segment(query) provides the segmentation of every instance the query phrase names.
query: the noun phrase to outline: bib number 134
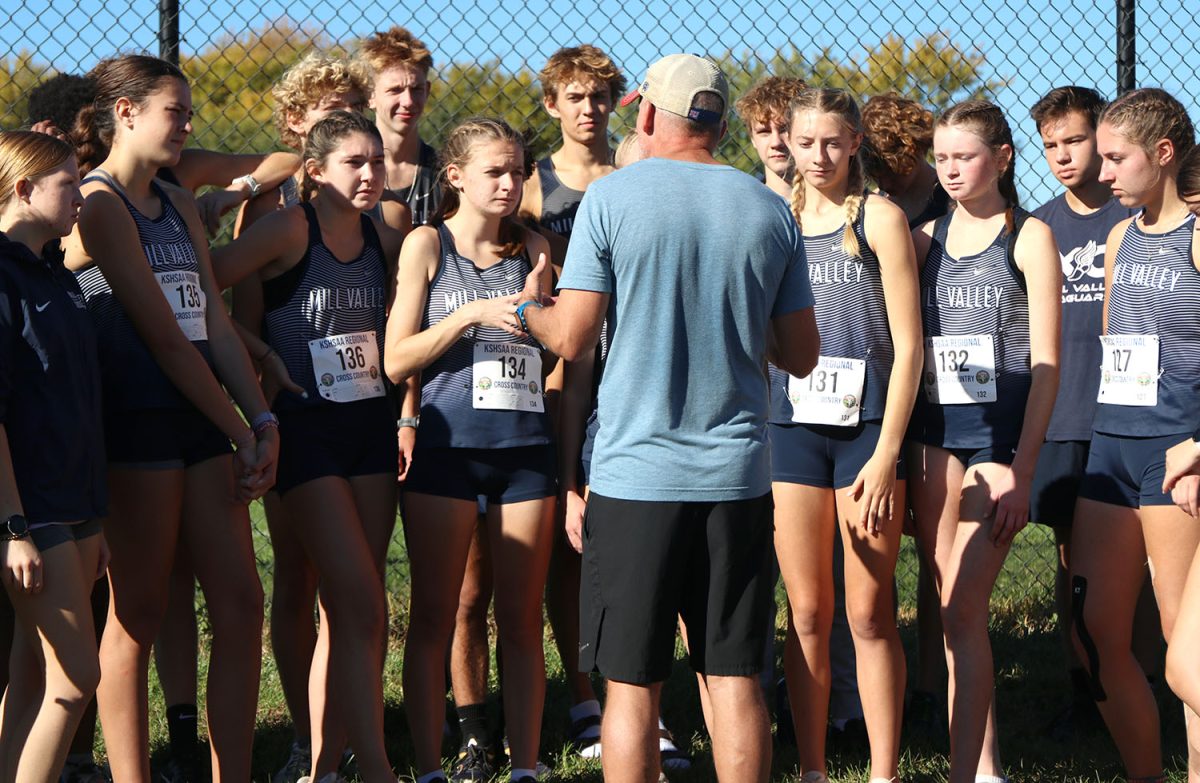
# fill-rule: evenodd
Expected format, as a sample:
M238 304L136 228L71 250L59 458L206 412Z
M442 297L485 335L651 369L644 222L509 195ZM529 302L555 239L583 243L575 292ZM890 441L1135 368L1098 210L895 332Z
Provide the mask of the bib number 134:
M540 351L530 346L507 343L479 342L474 345L472 376L472 405L474 409L544 412L542 381L542 363Z

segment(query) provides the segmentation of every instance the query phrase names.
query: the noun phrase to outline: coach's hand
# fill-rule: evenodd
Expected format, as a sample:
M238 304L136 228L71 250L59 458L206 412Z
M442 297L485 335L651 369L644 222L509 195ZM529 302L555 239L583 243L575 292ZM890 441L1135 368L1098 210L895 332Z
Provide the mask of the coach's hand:
M584 517L586 510L586 501L578 491L569 489L564 491L562 501L564 517L564 528L569 542L578 553L582 554L583 550L582 530Z

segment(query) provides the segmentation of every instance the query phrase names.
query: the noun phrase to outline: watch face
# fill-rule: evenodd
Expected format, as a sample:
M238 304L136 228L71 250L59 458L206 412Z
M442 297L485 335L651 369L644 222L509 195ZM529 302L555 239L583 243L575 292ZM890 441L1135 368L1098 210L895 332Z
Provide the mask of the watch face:
M14 539L20 538L26 535L29 529L27 521L22 515L13 515L8 518L6 523L8 534Z

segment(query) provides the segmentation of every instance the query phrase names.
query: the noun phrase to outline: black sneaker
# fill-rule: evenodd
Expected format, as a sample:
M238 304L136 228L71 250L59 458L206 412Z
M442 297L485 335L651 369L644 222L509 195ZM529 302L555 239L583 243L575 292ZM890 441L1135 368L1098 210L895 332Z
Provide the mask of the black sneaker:
M461 748L451 770L449 781L456 783L461 782L476 783L490 780L496 775L492 756L485 747L477 744L473 740Z
M193 760L171 757L159 771L159 780L163 783L200 783L201 778L197 763Z
M928 740L939 737L941 733L945 715L945 711L937 695L926 691L914 690L911 694L904 717L904 724L907 731Z

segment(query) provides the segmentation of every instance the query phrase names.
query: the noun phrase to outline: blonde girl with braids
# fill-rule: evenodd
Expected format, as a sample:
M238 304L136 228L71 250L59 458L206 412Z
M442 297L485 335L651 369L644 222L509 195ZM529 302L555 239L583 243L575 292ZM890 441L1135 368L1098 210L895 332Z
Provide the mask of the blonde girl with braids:
M523 137L502 121L484 118L465 121L451 132L443 150L442 205L431 225L415 228L402 248L386 342L385 367L393 383L419 377L420 420L403 500L403 519L412 577L410 625L405 646L404 686L419 783L443 779L441 755L446 655L478 512L477 496L487 496L486 538L493 564L495 613L505 660L502 685L514 781L534 779L545 690L542 600L553 536L552 521L556 493L556 456L543 397L543 370L553 363L521 328L515 305L537 258L550 257L546 241L513 219L521 198L525 167ZM550 289L549 264L542 264L540 283Z
M1126 208L1142 208L1139 214L1114 226L1105 247L1104 356L1093 434L1072 528L1073 635L1080 660L1089 671L1097 704L1131 781L1164 781L1159 715L1154 693L1131 649L1134 613L1144 568L1149 564L1164 637L1168 640L1167 677L1184 700L1189 750L1188 781L1200 781L1200 728L1190 662L1196 652L1179 646L1196 637L1196 617L1186 612L1185 584L1200 542L1200 526L1165 490L1178 478L1175 469L1167 482L1167 450L1195 437L1200 425L1200 248L1193 213L1198 188L1194 164L1182 168L1195 146L1195 128L1182 103L1161 89L1149 88L1128 92L1103 109L1097 129L1097 148L1102 160L1099 177ZM1137 396L1124 393L1112 380L1127 375L1133 369ZM1183 489L1196 480L1186 477Z
M956 204L949 214L920 226L913 234L921 270L921 302L925 341L925 365L910 433L909 482L919 544L933 567L941 603L949 675L951 782L990 783L1004 779L996 739L993 703L993 664L988 634L988 600L1013 538L1028 523L1030 483L1057 392L1060 283L1057 249L1048 227L1019 209L1013 168L1014 156L1011 131L1000 109L982 100L952 106L935 124L933 147L938 180Z
M856 101L845 91L809 88L800 93L789 105L789 148L796 165L790 206L803 236L822 345L818 368L802 379L771 367L771 436L776 550L790 604L788 644L783 658L803 780L825 781L825 736L831 684L829 644L834 605L833 536L841 536L845 556L846 609L856 652L859 690L871 743L871 780L896 779L906 663L895 622L892 583L901 535L904 494L902 443L917 386L920 361L920 324L914 251L903 211L882 196L866 195L860 156L862 125Z
M247 503L273 486L279 445L276 420L268 409L250 361L227 315L212 272L204 229L190 193L156 180L158 169L175 165L191 130L191 91L179 68L155 57L129 55L101 62L91 73L96 99L79 113L76 130L81 167L90 171L83 184L84 203L77 228L66 244L66 264L75 271L100 336L110 511L104 530L111 549L109 615L100 645L101 679L97 698L109 762L118 781L150 780L147 682L149 655L165 611L167 584L180 538L185 541L207 603L212 630L212 650L206 702L214 781L249 778L261 658L262 592L256 569Z

